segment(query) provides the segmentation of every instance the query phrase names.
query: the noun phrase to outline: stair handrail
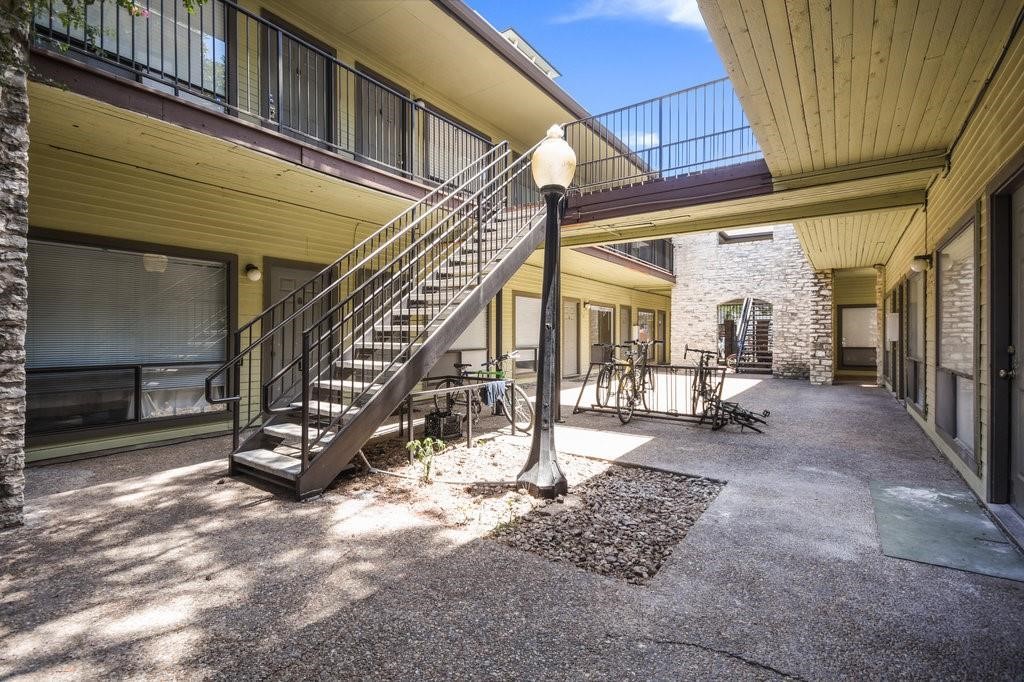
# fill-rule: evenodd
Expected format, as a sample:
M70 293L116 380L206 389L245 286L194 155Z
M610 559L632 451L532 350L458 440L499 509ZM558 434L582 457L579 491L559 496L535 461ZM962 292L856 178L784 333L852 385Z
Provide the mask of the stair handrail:
M737 364L737 368L742 360L743 351L744 352L749 325L753 310L753 299L747 296L744 301L741 313L741 324L738 337L736 358Z
M372 252L356 265L350 268L339 278L333 281L332 285L345 279L385 248L393 244L396 238L407 232L408 228L416 225L502 160L510 153L507 141L502 141L489 149L449 179L439 185L376 231L351 248L333 262L322 269L315 275L296 288L295 292L301 292L307 286L328 275L346 259L389 230L405 216L418 210L431 201L430 207L404 229L400 230L387 241L380 244ZM272 337L274 333L306 312L323 298L325 289L290 314L243 348L235 348L233 356L220 365L207 376L205 384L206 400L212 404L240 402L241 393L219 397L213 396L213 384L218 377ZM500 155L456 188L449 191L438 201L439 195L450 185L474 167L499 150L503 150ZM295 294L291 294L268 306L259 314L234 332L236 338L259 322L272 310Z
M359 273L361 267L367 264L391 246L399 242L407 233L412 232L415 240L415 229L439 206L449 205L451 199L458 196L478 178L489 171L511 153L509 149L450 194L443 200L390 237L388 241L378 245L374 251L368 254L340 277L333 281L305 305L305 309L312 307L317 301L324 298L347 282L348 278ZM280 368L269 378L261 377L260 384L261 408L263 412L281 412L290 411L290 407L276 408L270 407L269 388L301 363L303 355L299 355ZM373 279L372 276L350 293L346 300L350 299ZM331 315L338 309L336 304L324 314ZM441 218L439 224L447 220L451 214L451 209L448 214ZM393 264L397 260L393 258L387 265ZM407 245L403 254L408 252L409 246ZM469 203L465 201L461 205Z
M302 371L303 375L302 461L303 471L309 462L309 449L317 444L337 426L370 389L365 387L361 393L353 393L352 398L336 416L332 411L327 424L317 427L317 434L311 441L309 437L309 416L310 388L312 381L310 353L347 323L350 318L332 321L326 331L319 334L315 340L311 337L316 329L353 301L362 288L368 286L386 270L382 269L359 285L359 290L351 292L345 300L334 305L315 323L303 331L302 343L303 353ZM535 145L463 201L460 207L482 202L484 194L489 191L487 198L491 198L510 185L511 181L528 170ZM392 359L365 383L370 386L377 384L398 362L398 358L408 353L443 312L471 285L469 281L453 292L440 308L422 326L419 332L402 342L402 350L392 355ZM388 265L401 264L404 257L417 251L417 246L426 240L433 239L435 244L441 243L468 220L466 215L446 228L440 228L453 215L457 214L457 209L449 213L434 229L444 229L440 235L429 232L418 237L414 243L406 245L402 253L392 259ZM527 225L535 223L544 210L543 204L538 202L537 207L527 219ZM329 350L327 369L318 371L317 378L332 367L335 348L348 342L344 340ZM413 288L430 278L443 264L444 260L431 270L425 273L413 284ZM404 273L419 264L413 260L401 266L400 272ZM397 294L392 294L392 298L378 307L389 311ZM502 245L488 261L488 266L506 246ZM478 235L482 238L483 223L477 221ZM484 263L477 261L478 273L483 271ZM352 334L351 343L353 348L357 340L357 334ZM521 228L514 236L521 236ZM399 299L405 293L400 290ZM320 354L316 363L319 368ZM344 357L344 348L339 354Z

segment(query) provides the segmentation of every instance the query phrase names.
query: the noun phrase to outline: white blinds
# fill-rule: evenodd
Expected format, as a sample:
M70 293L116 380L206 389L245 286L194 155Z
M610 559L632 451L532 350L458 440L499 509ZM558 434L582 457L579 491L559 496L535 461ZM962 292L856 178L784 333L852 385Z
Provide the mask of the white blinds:
M541 299L531 297L515 296L515 348L534 348L538 346L541 326Z
M29 240L29 307L27 341L27 367L32 368L217 361L224 359L227 324L227 266L223 263L42 241Z

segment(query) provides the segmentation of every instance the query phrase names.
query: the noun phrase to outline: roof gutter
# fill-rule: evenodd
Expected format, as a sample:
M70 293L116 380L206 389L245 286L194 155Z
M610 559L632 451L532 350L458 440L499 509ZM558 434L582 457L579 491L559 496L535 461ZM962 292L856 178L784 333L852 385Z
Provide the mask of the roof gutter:
M502 35L462 0L433 0L434 4L461 24L504 60L547 94L576 119L591 117L590 113L564 90L542 72Z

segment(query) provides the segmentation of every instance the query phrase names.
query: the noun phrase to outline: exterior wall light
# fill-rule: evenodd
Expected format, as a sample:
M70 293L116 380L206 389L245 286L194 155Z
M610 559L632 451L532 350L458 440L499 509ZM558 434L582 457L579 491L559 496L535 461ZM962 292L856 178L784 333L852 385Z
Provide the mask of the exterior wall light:
M930 269L932 265L932 259L931 255L926 254L915 256L910 263L910 268L912 271L917 273L924 272Z
M245 275L248 280L253 282L257 282L261 280L262 276L262 272L258 266L250 263L246 265L245 270Z
M531 170L535 183L545 198L546 216L542 294L542 322L538 347L538 356L535 421L530 453L527 461L517 477L518 483L536 497L553 498L568 491L567 480L558 463L554 437L554 423L560 419L560 386L558 361L560 312L560 210L567 188L571 182L576 168L576 154L565 140L561 126L553 125L547 130L546 138L538 145L531 158Z
M168 264L168 257L162 254L146 253L142 255L143 267L146 272L163 273L166 271Z

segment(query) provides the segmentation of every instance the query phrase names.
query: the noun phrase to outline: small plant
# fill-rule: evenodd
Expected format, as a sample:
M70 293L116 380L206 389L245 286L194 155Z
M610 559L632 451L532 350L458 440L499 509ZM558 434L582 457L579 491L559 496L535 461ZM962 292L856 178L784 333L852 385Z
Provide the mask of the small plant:
M430 482L433 462L435 455L439 454L446 448L446 444L441 440L429 437L422 439L409 442L405 445L412 457L420 463L422 467L422 480L425 484Z

